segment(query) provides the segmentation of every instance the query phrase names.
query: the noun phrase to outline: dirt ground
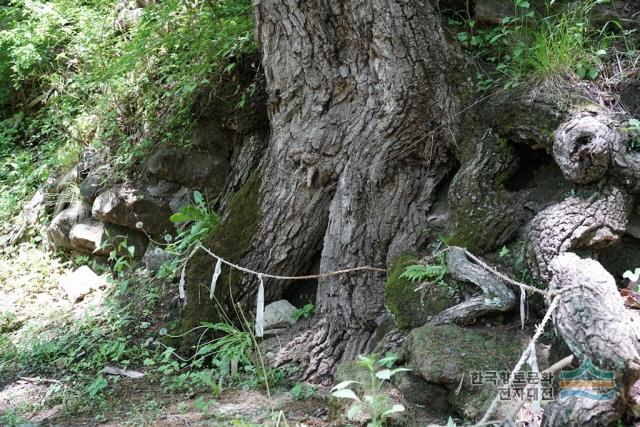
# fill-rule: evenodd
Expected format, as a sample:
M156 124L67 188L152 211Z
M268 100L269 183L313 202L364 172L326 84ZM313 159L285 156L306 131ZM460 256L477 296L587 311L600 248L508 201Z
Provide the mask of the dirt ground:
M270 399L264 391L235 389L225 391L218 399L205 395L168 394L163 392L159 386L143 380L123 380L118 383L113 394L106 403L109 409L97 416L84 414L68 414L62 403L49 407L45 403L51 384L34 378L16 380L6 385L0 392L0 416L6 416L9 412L20 408L29 407L34 409L20 415L20 419L15 418L15 425L34 426L78 427L83 426L160 426L164 427L203 426L305 426L314 427L327 425L327 400L328 390L319 388L316 397L305 400L298 401L289 392L275 392Z

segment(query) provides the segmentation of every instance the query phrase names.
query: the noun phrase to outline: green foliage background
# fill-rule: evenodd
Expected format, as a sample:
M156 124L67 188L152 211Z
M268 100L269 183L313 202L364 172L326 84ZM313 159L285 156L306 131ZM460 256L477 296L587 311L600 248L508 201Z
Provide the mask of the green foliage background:
M111 151L114 166L131 166L155 145L165 143L187 143L192 118L191 108L199 87L219 85L233 66L233 59L255 49L250 0L217 0L201 1L167 0L143 9L124 9L123 2L115 0L13 0L0 8L0 221L5 222L15 214L21 201L54 171L64 170L76 162L83 147L91 145Z

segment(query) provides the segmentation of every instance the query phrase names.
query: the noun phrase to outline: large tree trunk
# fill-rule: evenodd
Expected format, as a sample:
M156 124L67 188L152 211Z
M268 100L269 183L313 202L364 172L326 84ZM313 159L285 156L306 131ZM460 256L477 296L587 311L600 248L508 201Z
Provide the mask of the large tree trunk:
M385 266L394 255L417 248L437 187L454 166L452 151L456 134L456 116L460 109L456 89L463 77L452 73L452 69L460 70L459 57L445 38L436 12L427 0L348 1L336 0L262 0L254 3L257 38L261 41L269 102L271 137L261 168L260 209L262 215L244 262L254 268L276 273L299 274L309 269L312 259L321 251L320 272L361 265ZM306 377L323 380L329 376L335 364L365 350L383 305L384 274L368 273L320 280L317 300L318 326L304 338L306 345ZM284 289L281 283L266 283L267 300L277 298ZM243 300L252 302L256 283L248 278L243 283ZM279 360L291 358L285 350Z

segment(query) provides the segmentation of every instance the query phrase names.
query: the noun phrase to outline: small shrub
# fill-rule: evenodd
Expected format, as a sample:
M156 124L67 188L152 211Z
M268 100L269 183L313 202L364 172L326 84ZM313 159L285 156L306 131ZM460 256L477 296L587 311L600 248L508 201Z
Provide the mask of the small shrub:
M366 368L370 377L370 382L365 384L350 380L344 381L332 388L332 396L341 399L348 399L356 402L350 408L347 414L348 419L354 419L361 414L365 413L370 421L367 425L369 427L382 427L385 423L386 418L395 413L402 412L406 409L401 404L393 404L387 396L381 392L381 387L395 375L399 372L410 371L406 368L399 368L391 369L399 357L393 354L388 354L384 357L380 359L374 354L368 356L362 355L358 356L357 364L362 367ZM353 391L349 387L354 384L359 384L363 390L361 398Z
M302 318L306 319L312 317L315 313L315 304L311 303L308 303L301 308L296 310L292 313L293 318L297 320L301 319Z
M297 382L292 388L290 392L296 400L306 400L312 398L316 395L317 390L315 386L309 384Z

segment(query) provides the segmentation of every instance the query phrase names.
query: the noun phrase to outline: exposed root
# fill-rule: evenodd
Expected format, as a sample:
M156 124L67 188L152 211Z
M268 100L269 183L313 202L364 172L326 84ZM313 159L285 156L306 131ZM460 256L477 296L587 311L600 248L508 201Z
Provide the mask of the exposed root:
M610 186L601 191L597 191L589 198L575 196L569 197L562 202L551 206L539 213L530 223L529 236L529 257L532 268L542 280L548 281L551 277L548 265L559 255L577 249L598 249L608 246L617 242L625 230L632 207L632 199L627 193L616 187Z
M446 255L447 268L450 274L457 280L470 281L482 289L484 295L471 298L459 304L449 308L436 315L429 323L434 324L455 323L460 324L471 323L477 318L490 313L509 311L515 305L515 296L505 282L492 273L469 258L462 248L451 248Z

